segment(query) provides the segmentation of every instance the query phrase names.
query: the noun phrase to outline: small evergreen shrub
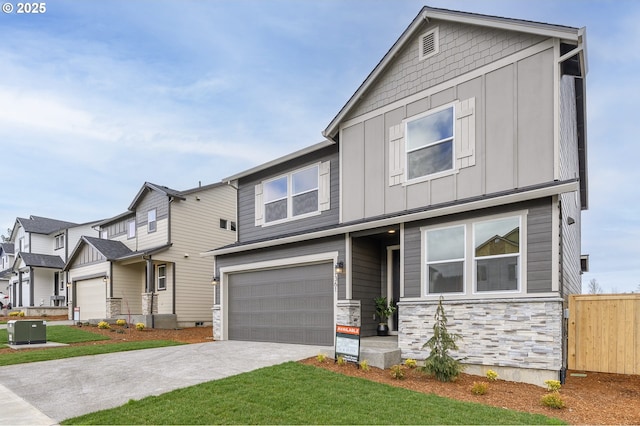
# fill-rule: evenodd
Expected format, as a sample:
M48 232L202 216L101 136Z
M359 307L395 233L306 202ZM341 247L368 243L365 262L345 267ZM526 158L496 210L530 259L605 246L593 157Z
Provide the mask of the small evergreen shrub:
M547 388L549 392L559 392L561 385L560 381L556 380L547 380L544 382L547 386Z
M23 317L25 316L25 312L24 311L20 311L18 314L19 317Z
M98 328L101 329L109 329L111 328L109 324L105 321L100 321L97 325Z
M552 408L560 409L565 407L565 403L557 390L552 392L548 393L541 397L541 403L546 406Z
M476 395L483 395L487 392L489 385L487 382L474 382L472 386L471 387L471 392Z
M145 327L144 323L136 323L135 327L136 327L137 330L141 331L145 329Z
M489 381L496 381L498 377L498 375L495 371L491 370L489 370L486 372L486 376Z
M346 365L347 361L345 359L341 354L339 357L338 355L337 361L336 361L338 365L342 366Z
M361 370L365 372L370 370L370 367L367 360L362 360L359 364Z
M430 350L430 356L425 360L425 364L422 370L429 374L434 375L436 379L442 382L450 382L455 380L463 368L459 360L454 359L449 353L449 351L458 349L456 342L462 337L457 334L450 334L447 329L447 318L442 303L443 299L441 296L434 317L433 335L422 348L428 347Z
M11 317L14 317L19 316L20 312L16 311L13 311L9 313L10 318Z
M126 324L126 320L122 319L118 319L117 321L116 319L116 325L121 326L125 326Z
M405 375L405 370L404 366L400 364L395 364L397 365L394 365L390 368L392 377L398 380L400 380L404 379Z
M410 358L405 360L404 364L407 368L411 368L412 369L417 367L417 361L414 359L413 359Z
M316 360L321 363L322 363L326 362L327 358L328 357L324 354L319 354L316 356Z

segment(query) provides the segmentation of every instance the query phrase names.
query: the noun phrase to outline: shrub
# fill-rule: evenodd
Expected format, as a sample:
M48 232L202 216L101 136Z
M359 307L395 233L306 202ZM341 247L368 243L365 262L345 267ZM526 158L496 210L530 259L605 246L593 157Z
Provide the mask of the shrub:
M417 361L414 359L413 359L410 358L405 360L404 365L408 368L412 368L412 369L417 367Z
M560 395L558 391L554 391L546 394L541 397L541 403L548 407L560 409L566 406Z
M117 320L116 321L116 325L120 326L124 326L128 323L125 322L127 321L123 319L119 319Z
M434 317L433 335L422 348L429 347L431 351L429 357L425 360L425 364L422 370L430 374L435 376L437 380L444 382L454 381L463 369L460 361L453 358L449 353L450 350L457 350L456 340L462 337L456 334L450 334L447 329L447 320L442 303L443 299L441 296Z
M549 392L559 392L561 385L560 381L556 380L547 380L544 382L547 386L547 388Z
M495 371L491 370L489 370L486 372L486 376L489 381L496 381L498 377L498 375Z
M101 329L109 329L111 328L109 324L105 321L100 321L97 325L98 328Z
M13 311L9 313L10 318L11 317L14 317L19 316L20 312L16 311Z
M25 312L24 311L20 311L18 314L18 316L23 317L25 316Z
M476 395L483 395L487 392L489 385L487 382L473 382L473 384L471 387L471 392Z
M391 376L396 379L399 380L403 379L405 376L405 370L404 366L400 364L395 364L397 365L394 365L390 368L391 372Z
M365 372L370 370L370 367L367 360L362 360L359 364L361 370Z
M136 326L135 324L136 329L141 331L145 329L145 327L144 323L136 323Z
M338 365L342 366L346 365L347 361L345 359L341 354L339 357L338 355L337 361L336 361Z
M327 356L324 354L319 354L316 356L316 360L321 363L323 363L327 360Z

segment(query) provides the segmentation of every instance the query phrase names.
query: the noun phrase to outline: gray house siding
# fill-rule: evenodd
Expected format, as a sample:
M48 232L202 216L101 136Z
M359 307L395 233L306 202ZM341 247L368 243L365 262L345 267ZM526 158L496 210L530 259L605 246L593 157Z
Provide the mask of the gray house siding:
M528 293L552 292L552 216L551 199L548 198L477 211L472 211L445 217L410 223L405 225L404 245L404 298L421 296L421 243L422 245L420 226L444 225L451 222L468 220L483 216L499 214L527 209L527 289Z
M399 53L395 61L386 71L376 86L367 93L348 118L353 118L466 73L472 70L505 57L542 41L543 37L477 26L469 26L457 23L433 20L425 24L416 32L417 36ZM418 55L418 37L435 27L439 28L440 53L424 60L420 61Z
M128 228L127 227L127 223L132 220L135 220L135 216L132 212L131 216L126 217L121 219L116 222L109 224L105 227L102 227L102 231L107 230L107 238L112 239L121 236L127 235Z
M435 92L425 91L424 96L392 109L382 108L379 115L372 113L345 123L341 130L342 170L342 218L344 222L365 219L382 213L389 214L411 209L554 181L554 144L553 95L554 91L553 74L554 49L541 47L540 51L496 69L489 68L480 76ZM404 120L441 106L471 99L476 103L472 110L475 122L473 164L459 167L449 174L439 175L419 181L390 184L390 130L395 126L403 127ZM377 177L371 176L374 169L379 170Z
M156 210L156 220L158 221L168 217L169 211L169 200L166 195L156 191L148 191L147 193L136 207L136 218L137 226L139 227L147 224L149 211L155 208Z
M290 244L262 249L253 250L235 254L229 254L216 257L216 270L226 267L252 263L285 259L300 256L310 255L329 252L338 252L338 259L345 260L345 236L337 236L339 237L324 238L306 242ZM346 287L344 275L338 277L338 298L343 300L346 296ZM219 300L219 288L216 288L216 300Z
M333 145L312 154L301 157L295 160L270 169L262 173L253 175L249 178L240 180L238 191L238 241L247 242L271 238L285 234L301 232L312 229L338 224L339 208L338 204L339 196L339 173L337 147ZM263 181L314 163L330 161L330 208L314 216L267 226L255 226L255 186Z

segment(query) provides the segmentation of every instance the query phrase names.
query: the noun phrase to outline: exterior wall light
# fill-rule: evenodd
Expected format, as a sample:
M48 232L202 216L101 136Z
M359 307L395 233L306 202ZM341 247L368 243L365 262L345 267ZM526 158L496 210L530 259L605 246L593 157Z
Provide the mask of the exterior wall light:
M211 284L211 285L216 286L220 284L220 277L215 275L212 277Z
M340 261L336 263L335 268L335 273L338 274L343 274L344 272L344 262Z

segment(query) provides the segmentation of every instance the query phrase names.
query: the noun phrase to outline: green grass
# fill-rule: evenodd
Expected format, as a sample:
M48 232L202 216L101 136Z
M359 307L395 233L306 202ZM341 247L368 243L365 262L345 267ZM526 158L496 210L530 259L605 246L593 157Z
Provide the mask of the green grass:
M182 343L166 340L151 341L122 342L96 345L55 347L39 350L17 350L13 352L0 355L0 366L43 361L82 356L152 348L180 345ZM104 336L68 326L47 326L47 341L67 344L106 340ZM7 329L0 329L0 344L8 344Z
M342 375L313 367L291 362L186 388L128 403L120 407L65 420L62 424L563 424L560 420L549 418L541 415L524 413L472 403L462 402Z

